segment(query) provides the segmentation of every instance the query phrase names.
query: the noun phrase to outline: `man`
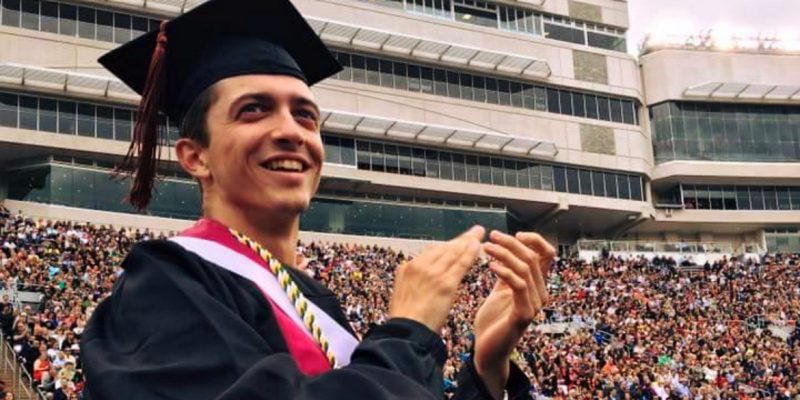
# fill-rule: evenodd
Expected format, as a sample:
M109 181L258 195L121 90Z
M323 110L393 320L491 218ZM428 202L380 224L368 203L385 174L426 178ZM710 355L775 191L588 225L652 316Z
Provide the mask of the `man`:
M96 309L82 336L82 357L90 399L441 399L443 390L442 368L447 351L439 335L462 279L482 249L498 261L489 264L500 280L476 316L474 356L460 373L457 399L476 399L525 398L529 389L523 373L509 361L514 347L546 299L543 277L555 251L536 234L507 235L492 231L489 242L480 244L485 230L476 226L449 242L432 247L398 269L387 322L372 329L359 344L332 293L294 267L300 215L308 207L319 183L324 152L320 135L320 112L308 87L341 69L293 6L285 0L212 0L101 58L101 63L143 95L130 154L136 157L135 178L130 199L139 209L148 206L157 166L159 112L181 122L182 137L174 146L182 168L200 182L204 218L171 241L156 240L138 244L127 256L113 294Z

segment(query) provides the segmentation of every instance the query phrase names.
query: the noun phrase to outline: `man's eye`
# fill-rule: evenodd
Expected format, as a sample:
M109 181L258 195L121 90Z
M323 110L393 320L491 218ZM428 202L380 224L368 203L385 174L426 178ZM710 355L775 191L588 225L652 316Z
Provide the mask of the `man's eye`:
M299 110L295 113L295 117L299 119L304 123L309 124L313 124L314 128L315 128L319 125L319 121L316 113L306 110Z
M246 114L260 113L265 111L265 107L262 104L258 103L251 103L242 107L239 111L239 116L242 116Z

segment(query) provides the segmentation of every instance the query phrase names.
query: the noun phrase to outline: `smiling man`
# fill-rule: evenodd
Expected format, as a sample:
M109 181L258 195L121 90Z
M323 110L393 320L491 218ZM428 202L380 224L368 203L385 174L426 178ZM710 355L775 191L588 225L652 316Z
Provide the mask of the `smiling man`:
M476 226L451 241L433 246L398 268L387 322L371 330L359 344L354 336L333 293L294 267L300 214L307 209L319 184L324 155L320 131L320 112L309 86L337 72L341 68L292 5L285 0L212 0L100 58L100 62L143 96L128 159L135 174L129 201L144 210L151 198L158 161L158 144L162 140L164 115L181 123L181 137L174 146L180 166L200 183L204 217L173 240L141 242L128 255L112 295L97 308L85 330L81 342L89 399L442 399L442 369L447 351L439 335L462 279L482 249L498 261L490 265L500 280L475 317L475 356L460 373L457 399L482 399L527 397L529 385L521 371L509 361L512 350L547 297L543 278L554 252L539 235L523 233L514 237L492 231L489 242L481 244L485 229Z

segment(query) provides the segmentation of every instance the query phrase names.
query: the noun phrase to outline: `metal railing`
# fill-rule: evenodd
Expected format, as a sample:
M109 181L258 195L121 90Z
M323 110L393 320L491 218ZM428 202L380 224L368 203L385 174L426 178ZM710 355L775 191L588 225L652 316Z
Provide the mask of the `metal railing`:
M45 394L39 389L31 376L21 363L21 360L7 339L0 333L0 368L6 376L11 376L13 382L6 382L6 390L11 390L17 397L29 399L47 400Z
M579 251L602 251L604 248L614 252L653 253L702 253L733 254L733 247L731 243L721 242L669 242L647 241L614 241L592 240L579 240L577 246Z

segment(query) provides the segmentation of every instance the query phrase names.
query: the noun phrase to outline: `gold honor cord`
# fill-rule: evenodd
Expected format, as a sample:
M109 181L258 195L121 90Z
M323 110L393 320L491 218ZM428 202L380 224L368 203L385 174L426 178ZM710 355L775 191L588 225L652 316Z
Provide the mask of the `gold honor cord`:
M335 354L330 350L330 346L318 324L314 315L307 304L309 302L292 279L285 267L278 260L273 257L269 251L245 235L233 229L228 230L241 243L247 246L258 254L267 264L272 272L277 278L280 285L289 298L308 331L321 348L332 368L337 366Z

